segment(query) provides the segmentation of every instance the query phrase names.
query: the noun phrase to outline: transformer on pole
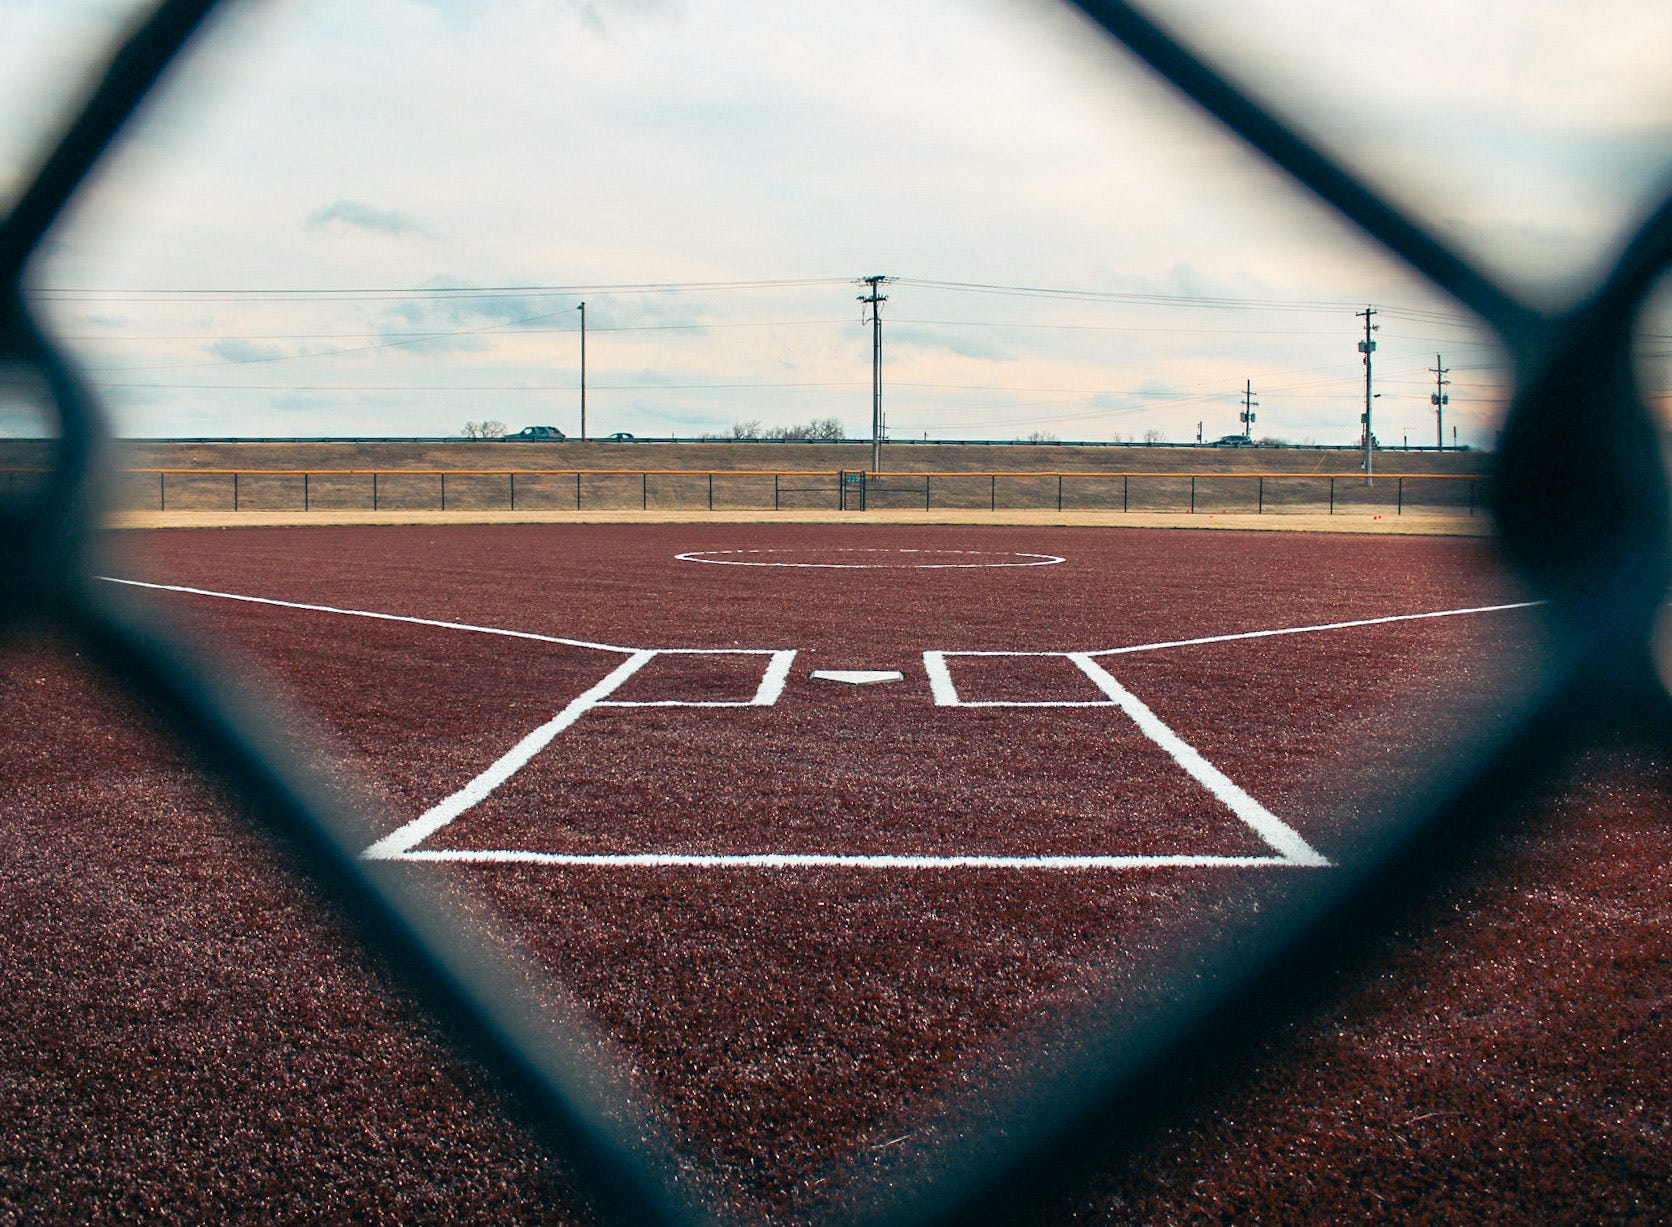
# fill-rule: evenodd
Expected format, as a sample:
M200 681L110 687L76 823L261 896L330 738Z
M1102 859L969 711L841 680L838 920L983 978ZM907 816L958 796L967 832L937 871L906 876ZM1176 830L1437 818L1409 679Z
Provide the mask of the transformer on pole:
M1436 368L1430 368L1436 375L1436 391L1430 396L1431 402L1435 407L1437 439L1437 448L1444 451L1443 410L1449 402L1449 395L1443 390L1451 382L1443 377L1449 372L1443 366L1441 355L1436 353Z
M1364 455L1363 464L1366 486L1372 485L1374 437L1372 431L1372 355L1377 345L1370 334L1379 328L1371 323L1376 310L1368 305L1364 311L1354 313L1365 318L1365 334L1357 349L1362 353L1365 370L1365 398L1362 418Z
M580 404L580 439L584 442L587 438L586 409L586 305L584 301L577 306L580 313L580 378L579 382Z
M873 382L872 461L870 470L874 473L880 471L880 452L885 433L882 406L881 328L880 304L888 298L879 294L880 284L893 279L882 275L873 275L859 279L870 287L870 295L859 297L859 302L870 305L870 321L873 326Z
M1257 418L1252 409L1260 403L1252 400L1251 381L1245 380L1245 386L1244 403L1241 415L1244 437L1252 441L1252 424Z

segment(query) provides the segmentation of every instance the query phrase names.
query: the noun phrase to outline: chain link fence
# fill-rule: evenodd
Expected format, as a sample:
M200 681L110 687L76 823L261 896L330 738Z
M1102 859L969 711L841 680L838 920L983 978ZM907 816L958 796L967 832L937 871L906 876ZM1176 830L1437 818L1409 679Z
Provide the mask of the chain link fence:
M1496 745L1455 767L1448 790L1411 808L1353 863L1323 877L1254 937L1218 954L1137 1023L1077 1018L1079 1057L990 1106L988 1123L912 1160L865 1216L876 1223L970 1223L1024 1211L1082 1174L1088 1161L1134 1143L1182 1112L1210 1110L1257 1044L1336 972L1356 966L1458 857L1516 824L1530 791L1600 737L1665 737L1670 711L1654 658L1654 627L1669 581L1668 504L1659 435L1633 370L1633 328L1672 253L1672 200L1646 221L1599 285L1558 312L1532 306L1334 162L1128 4L1080 0L1088 17L1294 179L1486 322L1513 358L1515 392L1490 484L1502 555L1547 607L1550 636L1539 649L1546 684ZM6 296L0 334L5 365L24 374L60 430L43 475L11 489L4 516L0 627L15 638L26 625L59 627L116 682L143 698L161 726L198 751L345 913L461 1046L495 1072L606 1219L631 1223L719 1222L726 1211L692 1194L644 1109L589 1061L585 1023L544 1018L513 990L520 973L482 955L396 876L360 858L356 822L281 749L282 738L170 628L155 625L90 581L88 563L109 439L107 417L71 363L38 325L22 285L26 261L213 4L211 0L165 0L120 50L80 113L0 227ZM1176 1071L1203 1071L1183 1091Z

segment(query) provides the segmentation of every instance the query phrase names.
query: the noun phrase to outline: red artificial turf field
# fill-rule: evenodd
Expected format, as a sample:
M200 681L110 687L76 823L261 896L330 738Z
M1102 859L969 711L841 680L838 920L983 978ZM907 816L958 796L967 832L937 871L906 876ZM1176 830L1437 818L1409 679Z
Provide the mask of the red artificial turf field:
M1310 851L1344 861L1380 802L1423 783L1448 745L1500 719L1530 615L1509 610L1204 643L1180 641L1503 604L1519 599L1475 541L1112 530L556 525L184 531L122 536L111 574L225 593L458 624L438 626L172 592L147 598L264 671L324 730L323 768L361 770L379 803L368 844L443 802L629 659L625 649L660 652L589 708L479 802L411 845L419 853L719 856L719 864L413 862L466 923L522 944L597 1015L728 1205L746 1219L801 1219L920 1132L937 1104L1026 1057L1029 1031L1090 1000L1115 1010L1191 943L1217 940L1317 866L1198 864L1062 870L1033 864L956 865L957 856L1278 858L1275 847L1106 697L1067 653L1105 652L1095 663ZM0 1106L25 1123L0 1142L0 1210L71 1222L124 1204L280 1219L311 1204L328 1217L570 1220L576 1211L467 1068L448 1057L211 792L72 666L43 649L12 657L4 686L35 714L39 740L6 749L19 820L7 829L6 923L24 950L7 964ZM1664 767L1653 757L1596 763L1544 827L1436 906L1435 928L1390 942L1387 969L1310 1027L1219 1115L1109 1169L1075 1208L1093 1221L1302 1220L1385 1217L1655 1219L1672 1205L1663 1161L1668 1109L1649 1054L1666 1054L1668 967ZM945 658L961 701L1099 706L949 706L935 701L928 652L1043 653ZM756 695L772 656L795 651L771 705L738 706ZM856 685L814 678L813 670L898 670L901 679ZM814 859L764 868L732 859L777 852ZM796 566L737 566L681 560L690 554ZM928 857L905 866L818 858Z

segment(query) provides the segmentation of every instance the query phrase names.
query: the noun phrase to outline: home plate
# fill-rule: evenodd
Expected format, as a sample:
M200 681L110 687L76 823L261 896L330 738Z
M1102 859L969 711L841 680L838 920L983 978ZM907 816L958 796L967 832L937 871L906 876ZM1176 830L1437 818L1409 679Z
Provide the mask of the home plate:
M896 670L815 670L809 675L813 678L856 685L870 684L902 680L903 672Z

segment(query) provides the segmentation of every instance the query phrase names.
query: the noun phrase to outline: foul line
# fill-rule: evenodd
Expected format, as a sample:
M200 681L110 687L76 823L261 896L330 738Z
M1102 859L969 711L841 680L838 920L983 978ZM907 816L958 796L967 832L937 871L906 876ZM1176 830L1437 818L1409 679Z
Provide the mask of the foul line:
M306 611L509 637L631 655L639 649L515 630L416 617L267 598L177 585L162 584L101 575L104 582L151 590L217 598L240 602Z
M1122 654L1250 639L1362 627L1408 621L1505 611L1535 607L1547 603L1540 600L1345 621L1324 624L1236 633L1112 648L1083 653L1087 657ZM968 652L959 655L1009 655L1013 653L994 653ZM1049 656L1057 653L1042 653Z

